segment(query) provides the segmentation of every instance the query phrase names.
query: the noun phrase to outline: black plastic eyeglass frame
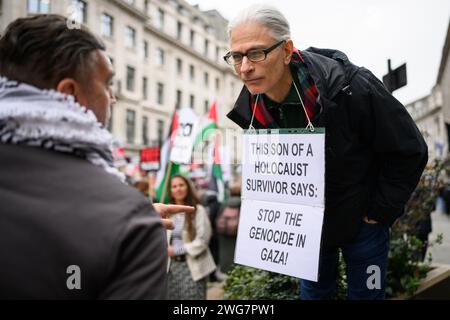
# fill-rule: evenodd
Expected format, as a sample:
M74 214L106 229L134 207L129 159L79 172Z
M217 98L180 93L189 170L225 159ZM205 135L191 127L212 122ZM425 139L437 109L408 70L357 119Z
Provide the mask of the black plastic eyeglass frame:
M261 51L266 55L264 55L264 59L256 61L253 61L249 58L248 57L249 52L251 52L259 49L252 49L244 53L235 52L235 54L239 54L242 55L242 59L243 59L246 55L248 59L253 62L260 62L266 60L268 54L279 46L286 41L284 40L281 41L266 49L262 49ZM226 63L230 65L238 65L242 63L242 61L240 63L236 63L234 64L229 62L228 60L231 56L231 52L229 52L223 57Z

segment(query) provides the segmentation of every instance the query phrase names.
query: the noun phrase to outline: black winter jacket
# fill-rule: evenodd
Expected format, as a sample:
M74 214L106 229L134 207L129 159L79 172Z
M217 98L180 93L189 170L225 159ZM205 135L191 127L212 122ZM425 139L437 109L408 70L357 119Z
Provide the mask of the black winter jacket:
M115 177L87 161L70 155L32 147L0 144L0 299L166 299L167 289L166 271L167 265L167 248L165 232L158 214L154 211L150 202L137 191L122 183ZM80 289L69 290L76 283L75 271L69 268L74 265L80 268Z
M379 80L367 69L356 66L349 61L346 55L339 51L326 49L309 48L301 53L319 92L315 115L312 121L315 127L326 127L326 145L325 212L322 243L325 246L343 245L351 242L357 235L365 215L374 220L390 225L403 214L404 207L419 180L428 159L428 153L426 144L415 124L403 105L390 94ZM227 116L241 127L247 129L251 121L250 92L244 87L233 109ZM261 124L255 121L254 128L264 128ZM298 127L305 125L299 123Z

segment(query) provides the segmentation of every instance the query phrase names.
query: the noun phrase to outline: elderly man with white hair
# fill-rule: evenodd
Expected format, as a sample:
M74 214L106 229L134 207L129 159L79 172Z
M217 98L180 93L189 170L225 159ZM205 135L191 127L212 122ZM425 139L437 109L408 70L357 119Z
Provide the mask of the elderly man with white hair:
M318 282L301 280L301 299L332 299L336 292L336 277L340 249L346 262L349 299L383 299L385 295L385 284L389 243L389 227L403 214L404 206L417 184L427 161L427 146L415 124L402 104L394 98L369 70L352 64L344 53L336 50L311 48L301 51L295 48L291 37L289 24L285 17L275 8L259 4L245 10L229 25L230 50L224 57L225 61L232 66L244 85L241 93L228 117L243 128L306 128L309 124L326 129L326 145L325 210ZM373 288L366 284L370 274L366 273L370 266L377 266L380 271L380 285Z

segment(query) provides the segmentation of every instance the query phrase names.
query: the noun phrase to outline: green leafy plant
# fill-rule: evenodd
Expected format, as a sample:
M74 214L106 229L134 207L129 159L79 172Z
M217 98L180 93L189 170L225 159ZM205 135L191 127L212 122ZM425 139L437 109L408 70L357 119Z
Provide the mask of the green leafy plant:
M298 279L296 278L283 275L249 267L237 265L230 271L224 287L225 299L232 300L294 300L299 299Z
M432 259L430 253L428 259L423 263L420 256L418 253L422 250L423 242L414 236L404 234L403 238L391 239L391 249L389 253L388 262L386 296L390 298L403 295L406 298L411 298L420 285L420 281L424 278L431 269L431 263ZM442 235L439 235L437 239L430 243L428 247L442 243Z
M429 248L442 243L443 236L439 234L436 239L426 244L417 237L419 223L425 219L429 219L429 215L435 210L435 203L444 182L443 177L449 167L449 159L442 161L436 160L426 168L417 187L411 196L405 208L405 214L395 223L391 229L391 233L390 250L388 258L388 264L386 294L387 297L403 296L410 299L420 285L421 280L426 277L427 273L431 270L432 257L430 253L425 261L422 261L422 251L424 246L428 245Z
M337 286L336 299L339 300L344 300L346 299L347 291L347 281L346 268L344 260L342 256L342 252L340 250L339 255L339 260L337 276Z

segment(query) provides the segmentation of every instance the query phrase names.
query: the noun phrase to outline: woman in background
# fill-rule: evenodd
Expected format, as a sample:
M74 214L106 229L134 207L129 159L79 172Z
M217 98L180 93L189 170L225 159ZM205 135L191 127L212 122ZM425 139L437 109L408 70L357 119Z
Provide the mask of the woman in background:
M168 267L169 299L174 300L202 300L206 299L207 286L208 275L215 271L216 267L208 246L211 235L211 225L208 216L204 207L199 204L199 200L195 190L187 178L181 175L174 175L170 180L169 203L188 205L196 208L195 213L186 213L182 212L171 216L170 218L174 224L175 228L167 232L169 261Z

